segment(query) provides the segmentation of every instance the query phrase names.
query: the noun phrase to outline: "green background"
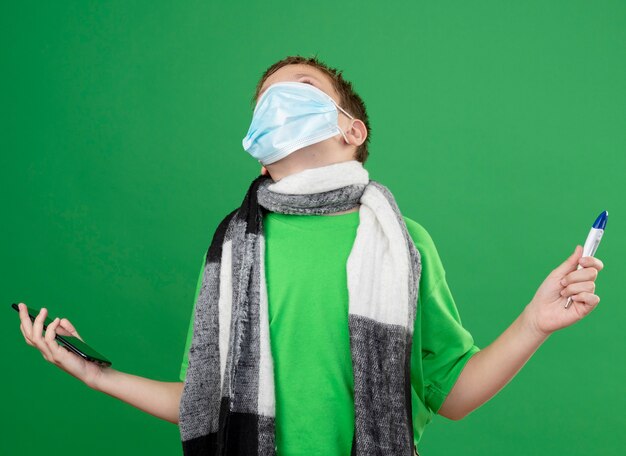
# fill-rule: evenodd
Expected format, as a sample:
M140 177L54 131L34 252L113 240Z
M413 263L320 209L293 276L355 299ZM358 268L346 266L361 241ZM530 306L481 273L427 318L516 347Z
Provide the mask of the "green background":
M0 165L2 215L1 258L2 400L0 454L180 455L179 428L87 387L50 364L24 342L11 302L49 308L51 316L68 317L87 341L110 358L118 370L165 381L177 381L199 264L218 222L239 203L260 168L240 147L251 118L250 97L263 70L289 54L312 55L343 71L366 102L372 125L369 175L392 189L403 213L425 226L438 246L462 320L482 348L495 339L523 309L547 274L584 241L591 223L604 208L611 213L607 231L597 255L607 265L596 281L601 303L588 318L553 335L498 396L459 422L436 416L419 444L422 455L468 454L493 455L617 455L625 446L624 292L618 286L625 273L626 63L626 5L618 1L438 2L166 2L2 2L0 18L2 77Z

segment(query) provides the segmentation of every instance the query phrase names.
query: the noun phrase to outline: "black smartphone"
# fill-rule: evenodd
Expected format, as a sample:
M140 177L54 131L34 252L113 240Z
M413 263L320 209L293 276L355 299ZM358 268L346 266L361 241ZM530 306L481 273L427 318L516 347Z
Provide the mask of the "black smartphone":
M108 359L96 351L88 345L76 337L56 334L55 339L63 346L72 352L80 356L86 360L90 361L105 367L111 366L113 364ZM34 321L40 310L26 306L31 321ZM43 329L46 330L47 326L54 321L47 316L43 324ZM15 310L19 312L18 304L14 303L11 305Z

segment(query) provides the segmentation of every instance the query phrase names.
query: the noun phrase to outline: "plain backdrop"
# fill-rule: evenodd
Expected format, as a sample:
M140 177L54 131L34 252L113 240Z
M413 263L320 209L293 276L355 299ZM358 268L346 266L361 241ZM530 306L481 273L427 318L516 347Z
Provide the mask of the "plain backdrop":
M0 453L26 455L180 455L178 426L155 418L85 386L47 362L23 340L12 302L23 302L72 321L88 343L110 358L118 370L165 381L177 381L200 261L220 220L239 204L260 167L240 146L253 114L250 100L263 70L288 55L316 56L331 66L342 69L366 103L371 119L371 156L365 165L371 176L392 190L403 213L426 227L437 245L463 322L482 348L495 339L521 312L547 274L584 241L593 220L605 208L610 214L606 233L597 253L606 266L596 281L601 303L588 318L551 336L511 383L489 402L458 423L437 415L418 444L422 455L618 455L625 446L624 284L626 244L626 5L620 1L533 1L519 2L482 1L474 2L239 2L7 1L0 8L1 84L0 199L2 205L1 270L2 398Z

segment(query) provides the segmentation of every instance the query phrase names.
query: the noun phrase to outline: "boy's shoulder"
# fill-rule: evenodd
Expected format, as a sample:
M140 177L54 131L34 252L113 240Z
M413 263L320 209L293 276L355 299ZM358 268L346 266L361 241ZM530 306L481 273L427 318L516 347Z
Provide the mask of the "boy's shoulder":
M424 268L423 280L427 280L430 285L426 285L429 290L432 285L437 283L440 278L445 276L445 270L438 250L431 236L424 226L418 222L408 217L403 216L409 233L420 255L421 262ZM426 295L430 295L431 291L426 291Z
M429 233L423 225L411 218L403 215L404 220L407 227L407 229L417 248L420 250L424 249L431 250L435 248L432 238Z

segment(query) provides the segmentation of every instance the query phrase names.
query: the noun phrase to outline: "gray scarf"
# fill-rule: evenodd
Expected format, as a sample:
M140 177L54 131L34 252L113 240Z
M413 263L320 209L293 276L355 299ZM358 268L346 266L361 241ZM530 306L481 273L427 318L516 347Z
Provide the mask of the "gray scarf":
M189 353L189 363L180 404L179 424L184 455L275 455L275 396L265 276L265 239L262 224L264 211L292 214L329 214L354 208L359 204L360 220L354 244L347 262L350 346L353 364L355 421L352 455L413 455L415 451L413 438L410 373L411 349L422 259L409 234L393 195L386 187L372 180L360 162L352 160L295 173L275 182L268 176L258 176L252 183L241 205L222 220L215 232L207 253L201 288L196 304L193 335Z

